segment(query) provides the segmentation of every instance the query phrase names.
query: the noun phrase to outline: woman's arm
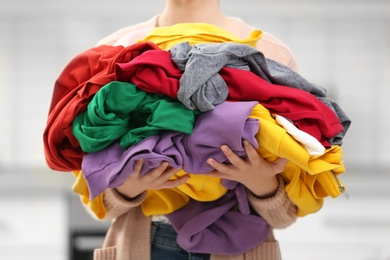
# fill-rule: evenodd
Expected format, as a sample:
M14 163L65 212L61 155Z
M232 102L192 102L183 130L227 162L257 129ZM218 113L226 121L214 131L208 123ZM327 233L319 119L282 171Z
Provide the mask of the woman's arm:
M296 214L297 208L291 201L288 197L285 188L284 180L278 174L279 185L274 195L269 197L258 197L256 196L248 190L247 191L248 200L253 208L259 215L263 217L268 224L273 228L285 228L294 223L297 218Z

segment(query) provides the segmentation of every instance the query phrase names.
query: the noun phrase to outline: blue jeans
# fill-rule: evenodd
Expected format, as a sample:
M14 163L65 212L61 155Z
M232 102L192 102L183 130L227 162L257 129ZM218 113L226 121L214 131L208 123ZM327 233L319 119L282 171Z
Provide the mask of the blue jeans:
M176 239L177 234L171 225L157 222L152 222L151 233L151 259L154 260L210 260L210 254L190 253L183 249L177 244Z

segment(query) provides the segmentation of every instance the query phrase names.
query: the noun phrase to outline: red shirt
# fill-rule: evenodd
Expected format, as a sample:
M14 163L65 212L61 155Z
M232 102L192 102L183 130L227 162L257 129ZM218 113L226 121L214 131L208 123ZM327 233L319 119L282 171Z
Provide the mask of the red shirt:
M55 83L47 122L43 137L44 141L44 148L46 159L48 166L54 170L63 171L69 171L81 169L81 164L83 153L77 140L72 133L72 124L75 117L80 113L84 111L95 93L103 86L115 80L115 65L119 62L128 62L135 57L148 50L159 49L157 45L144 42L127 47L104 45L89 49L78 55L66 66Z

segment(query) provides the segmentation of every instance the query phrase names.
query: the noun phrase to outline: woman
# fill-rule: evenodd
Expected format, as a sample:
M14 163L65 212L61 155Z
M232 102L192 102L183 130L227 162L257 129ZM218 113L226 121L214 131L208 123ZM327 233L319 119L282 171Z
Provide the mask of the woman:
M144 260L151 259L262 259L270 260L281 259L278 243L273 236L272 228L285 228L294 222L296 218L296 207L288 198L284 189L284 180L277 175L285 169L287 161L283 159L279 159L272 163L266 161L258 155L254 147L244 140L243 143L248 157L244 159L238 156L226 145L221 146L222 151L231 163L229 165L219 163L210 157L206 162L215 170L205 175L236 181L246 187L247 196L252 209L266 221L271 228L265 241L255 248L243 254L234 256L194 253L187 252L177 245L175 239L175 231L164 216L145 217L140 206L145 199L147 190L157 190L177 187L188 181L189 176L185 175L175 180L169 180L178 170L173 168L169 168L166 162L142 176L139 174L144 161L138 161L134 171L123 185L115 189L107 189L104 194L104 204L107 211L105 219L113 219L112 224L107 234L103 247L94 251L94 259L118 259L123 260L140 259ZM134 33L139 39L153 28L170 26L180 23L206 23L215 25L241 38L247 37L254 28L246 24L240 19L226 16L221 9L218 0L167 0L163 12L147 21L142 23L121 29L99 41L97 45L115 45L125 34ZM296 70L295 60L286 46L270 34L263 32L262 37L256 44L256 48L262 52L268 58L279 62Z

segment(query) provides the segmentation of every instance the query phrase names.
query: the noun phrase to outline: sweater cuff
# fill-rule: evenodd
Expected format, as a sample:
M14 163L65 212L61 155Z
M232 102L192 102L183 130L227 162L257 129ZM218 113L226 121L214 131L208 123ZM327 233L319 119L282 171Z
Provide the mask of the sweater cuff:
M115 260L116 258L116 247L107 247L109 248L105 248L95 249L93 255L94 258L92 259L99 260Z
M276 209L281 207L281 205L285 204L288 199L287 195L285 191L285 186L283 178L281 176L277 175L278 180L279 184L278 188L273 196L264 198L258 197L248 190L247 189L247 194L248 198L251 203L255 208L268 209Z
M140 195L135 198L130 200L126 199L121 195L114 189L110 189L110 188L105 190L104 195L104 203L107 212L108 218L113 217L115 217L123 214L127 212L129 209L140 206L142 204L146 197L146 192L141 193Z

